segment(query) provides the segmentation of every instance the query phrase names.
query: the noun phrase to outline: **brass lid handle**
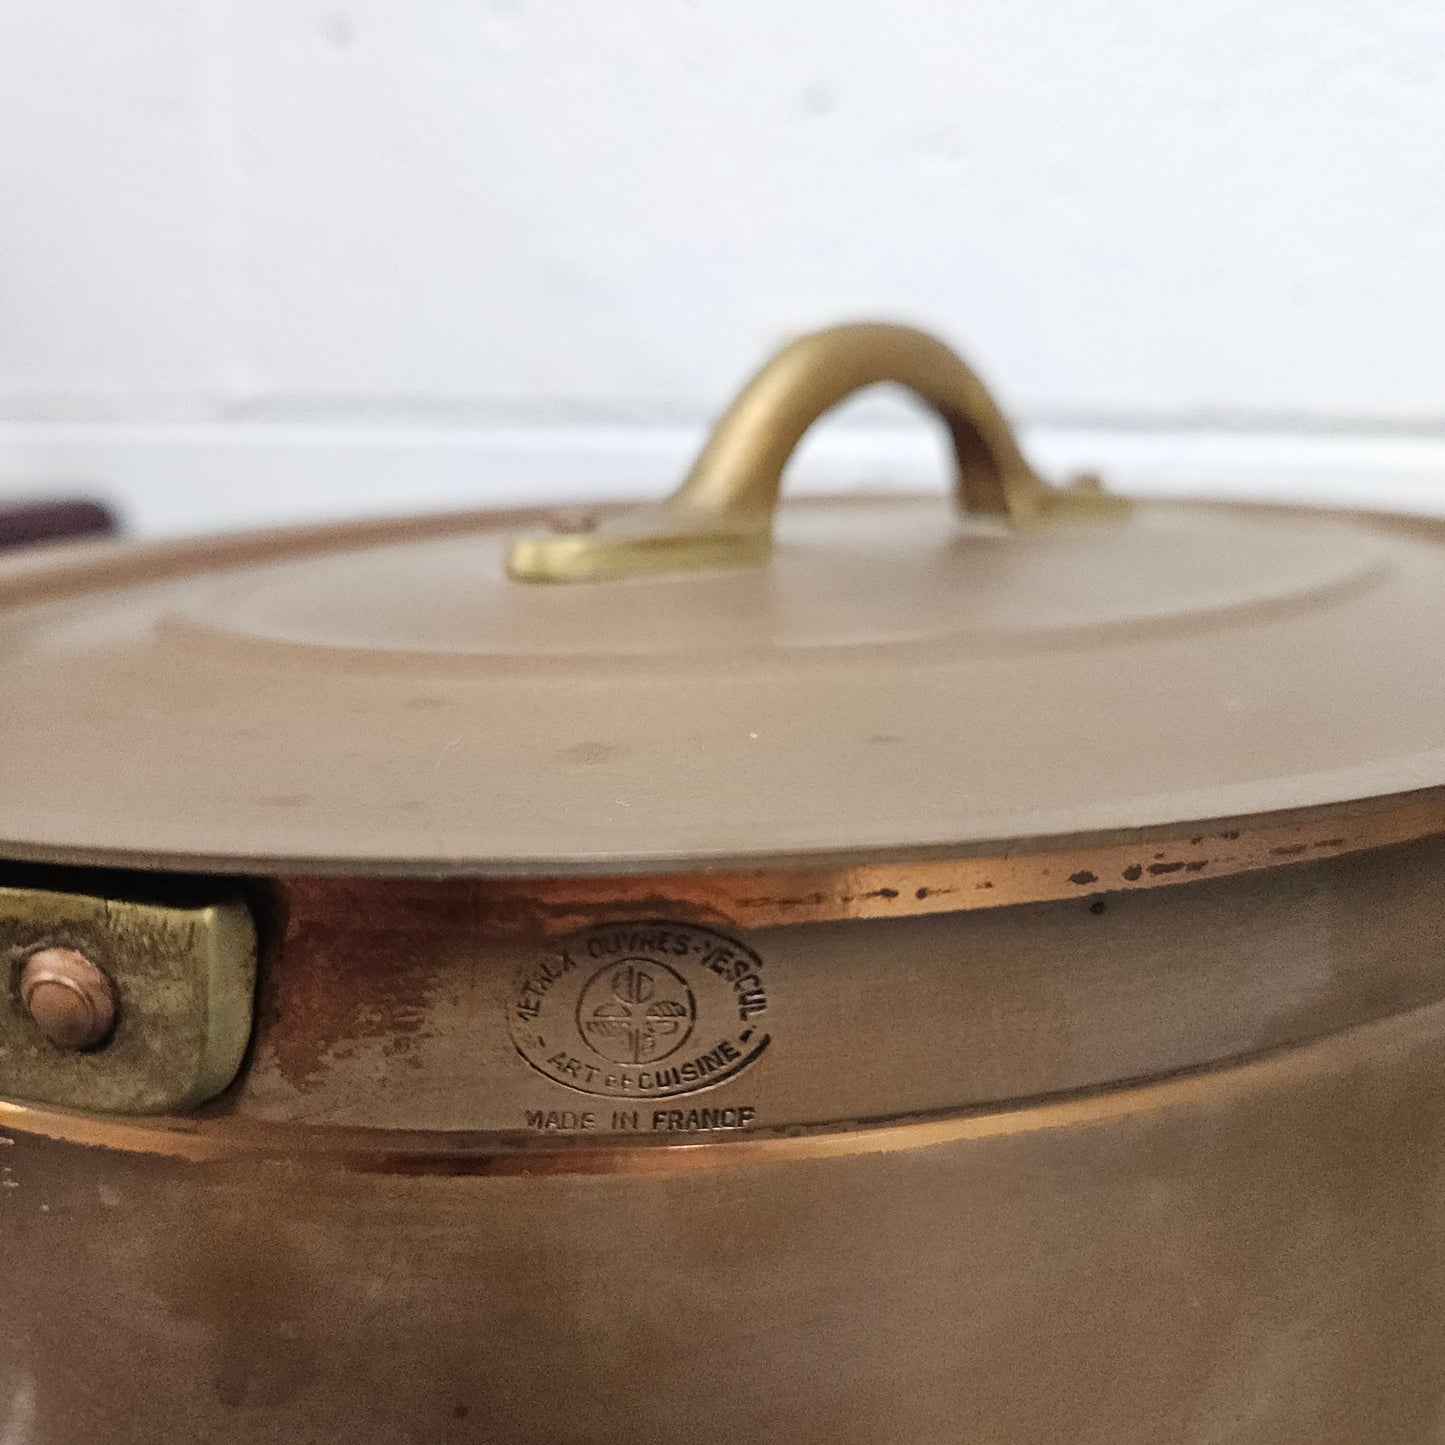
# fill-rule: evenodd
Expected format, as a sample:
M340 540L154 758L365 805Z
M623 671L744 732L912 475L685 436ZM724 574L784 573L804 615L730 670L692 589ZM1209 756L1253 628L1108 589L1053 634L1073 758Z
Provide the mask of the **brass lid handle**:
M784 348L753 377L718 423L682 486L667 501L613 517L592 531L523 537L512 544L507 563L510 576L525 581L582 581L764 561L771 551L773 523L784 467L804 434L817 419L857 391L882 382L907 387L939 414L952 438L957 465L956 494L961 509L1002 517L1021 526L1060 516L1115 513L1127 504L1100 491L1096 478L1084 478L1065 488L1047 484L1027 463L1006 420L972 370L939 339L908 326L858 322L805 335Z

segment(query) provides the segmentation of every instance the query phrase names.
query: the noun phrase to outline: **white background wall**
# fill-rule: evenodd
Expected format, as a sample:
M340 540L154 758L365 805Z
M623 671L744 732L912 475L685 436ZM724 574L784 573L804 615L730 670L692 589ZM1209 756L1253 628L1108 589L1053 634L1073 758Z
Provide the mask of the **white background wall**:
M1426 509L1445 504L1445 7L1429 0L549 0L0 0L0 496L81 484L122 499L140 531L519 497L658 492L671 484L704 423L746 371L786 334L845 316L893 316L935 326L975 360L1046 464L1100 463L1122 488L1353 497ZM904 483L940 479L937 440L894 404L852 407L810 452L803 482Z

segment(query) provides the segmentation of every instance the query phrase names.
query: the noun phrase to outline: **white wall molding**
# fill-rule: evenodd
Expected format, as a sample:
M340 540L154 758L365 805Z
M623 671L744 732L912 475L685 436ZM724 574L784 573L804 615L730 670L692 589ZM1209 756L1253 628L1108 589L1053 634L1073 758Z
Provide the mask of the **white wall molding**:
M454 427L402 424L68 424L0 422L0 498L83 491L115 502L137 536L164 536L204 530L415 510L664 494L682 474L701 439L701 429L686 426ZM1445 437L1321 436L1034 426L1022 432L1029 453L1051 476L1092 468L1122 492L1309 501L1430 513L1445 512ZM943 487L947 464L942 435L932 428L834 426L809 438L788 480L795 491L925 489Z

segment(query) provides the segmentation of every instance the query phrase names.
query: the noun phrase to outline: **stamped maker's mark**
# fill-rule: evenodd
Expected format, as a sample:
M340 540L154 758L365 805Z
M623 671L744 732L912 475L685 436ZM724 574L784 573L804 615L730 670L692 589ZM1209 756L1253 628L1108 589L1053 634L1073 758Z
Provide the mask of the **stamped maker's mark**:
M553 1081L584 1093L613 1098L657 1099L687 1093L733 1079L764 1051L771 1039L762 1025L769 1007L761 958L744 944L709 927L666 922L646 921L596 926L560 940L524 970L507 1011L514 1047L531 1066Z

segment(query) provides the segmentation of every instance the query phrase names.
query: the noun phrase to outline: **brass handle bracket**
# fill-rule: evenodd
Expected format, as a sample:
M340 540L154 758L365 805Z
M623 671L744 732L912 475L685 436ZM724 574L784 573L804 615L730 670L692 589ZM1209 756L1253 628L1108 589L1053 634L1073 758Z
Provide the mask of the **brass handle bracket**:
M246 903L229 885L179 885L168 879L156 890L168 896L142 897L67 891L60 872L43 886L18 876L0 886L0 1098L96 1113L152 1114L185 1110L218 1094L236 1078L251 1038L257 965L257 935Z
M584 581L761 562L769 556L784 467L812 423L854 393L876 384L893 383L909 389L938 414L950 433L957 465L956 494L961 510L999 517L1020 528L1062 520L1118 516L1129 504L1102 491L1096 478L1085 477L1063 488L1046 483L1026 461L1008 424L978 377L951 349L927 333L892 323L855 323L805 335L783 349L752 378L718 423L682 486L666 502L617 515L591 530L519 538L509 549L508 574L521 581Z

